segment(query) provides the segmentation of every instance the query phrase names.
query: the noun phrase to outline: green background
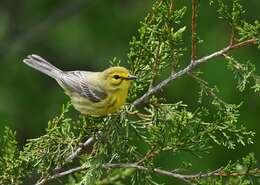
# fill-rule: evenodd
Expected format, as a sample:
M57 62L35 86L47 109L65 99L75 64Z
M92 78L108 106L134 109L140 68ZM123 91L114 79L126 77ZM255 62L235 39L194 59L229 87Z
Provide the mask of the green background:
M54 80L26 66L21 60L29 54L39 54L63 70L83 70L98 71L103 70L109 66L108 61L114 57L121 59L124 66L128 67L127 60L128 44L132 37L137 34L139 23L150 10L153 1L145 0L141 1L135 0L114 1L110 0L103 1L99 0L56 1L50 0L25 0L21 1L9 0L1 0L0 13L0 127L1 132L6 125L17 131L19 146L23 146L27 139L37 137L44 134L48 120L59 114L62 106L69 100ZM177 155L171 159L161 157L157 159L157 165L169 170L171 164L175 164L184 159L193 163L193 170L214 169L225 164L230 160L235 160L253 151L260 162L260 127L259 123L260 115L260 93L255 93L249 88L241 94L236 88L236 82L233 77L232 72L228 71L223 58L218 58L200 67L200 70L204 72L204 77L211 86L217 85L224 100L230 103L239 103L243 101L240 120L248 128L258 133L254 139L255 144L230 150L217 146L202 160L188 154ZM209 6L207 1L200 1L198 23L198 36L205 41L198 45L197 57L201 57L222 48L229 43L230 28L223 20L219 19L215 8ZM190 106L191 111L197 107L198 89L197 83L187 77L175 81L166 89L164 94L170 102L182 101ZM254 47L247 47L232 52L243 62L249 60L256 65L258 74L260 74L260 52ZM191 11L190 0L178 0L175 8L185 5L189 7L183 23L188 27L184 39L188 49L181 65L184 66L190 62L190 22ZM242 1L246 10L245 17L248 21L260 20L260 0ZM79 115L74 110L72 114Z

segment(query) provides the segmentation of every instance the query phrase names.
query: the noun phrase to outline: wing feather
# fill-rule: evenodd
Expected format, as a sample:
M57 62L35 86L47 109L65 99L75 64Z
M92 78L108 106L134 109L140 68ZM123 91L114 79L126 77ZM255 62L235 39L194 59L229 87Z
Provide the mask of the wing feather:
M87 78L86 72L82 71L72 71L68 72L64 72L64 74L62 78L62 84L66 86L65 87L75 91L81 95L89 99L90 101L95 102L99 102L106 98L107 96L107 95L104 90L103 90L92 85L85 80L86 76Z

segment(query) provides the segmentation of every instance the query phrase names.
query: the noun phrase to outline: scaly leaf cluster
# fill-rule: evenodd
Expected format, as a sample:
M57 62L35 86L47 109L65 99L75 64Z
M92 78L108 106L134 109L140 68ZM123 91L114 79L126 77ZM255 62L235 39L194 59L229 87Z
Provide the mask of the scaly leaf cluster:
M186 11L186 7L176 10L173 5L173 1L159 1L155 2L151 13L141 22L141 26L138 31L139 35L137 37L133 37L132 41L130 43L130 50L128 54L128 61L131 66L131 70L139 79L139 83L134 84L131 90L131 94L130 99L133 100L135 99L143 93L149 88L149 84L153 85L154 82L163 71L169 66L176 69L179 61L182 56L185 49L182 45L182 35L186 28L185 26L181 25L181 21L184 16Z
M20 159L19 161L19 150L17 146L16 135L17 134L10 129L6 127L5 127L3 136L2 137L0 141L1 148L0 149L0 184L12 184L16 185L21 184L24 177L26 173L21 161Z

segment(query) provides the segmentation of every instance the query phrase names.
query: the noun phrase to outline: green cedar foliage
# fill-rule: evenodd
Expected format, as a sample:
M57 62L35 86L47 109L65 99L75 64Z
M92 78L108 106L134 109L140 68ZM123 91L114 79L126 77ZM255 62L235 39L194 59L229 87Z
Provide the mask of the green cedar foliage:
M231 149L252 144L255 133L246 129L239 121L239 109L242 104L237 105L227 103L219 97L219 93L216 87L210 87L208 83L200 77L201 73L196 71L189 74L200 86L198 107L194 110L182 102L167 102L163 99L155 96L151 97L141 109L128 104L117 113L103 117L80 116L77 120L69 118L66 113L72 108L70 104L63 107L61 115L48 122L46 134L38 138L28 140L22 150L18 150L14 132L7 128L1 140L0 167L0 184L21 184L32 180L50 177L56 173L55 168L60 167L64 170L80 166L85 169L69 175L62 180L62 184L72 185L77 184L110 184L117 185L130 184L134 185L145 184L164 184L151 172L146 172L130 168L106 169L103 165L113 163L138 163L150 169L159 168L155 163L155 159L162 155L170 157L176 154L194 155L200 158L204 156L216 145ZM140 78L130 89L129 102L133 101L142 95L157 82L163 71L168 70L173 72L181 70L180 62L187 49L183 42L183 33L187 30L182 20L188 8L175 9L174 0L161 1L157 0L154 4L152 10L142 22L137 36L133 37L128 55L128 60L132 72ZM199 175L189 180L190 183L205 185L235 184L244 185L255 183L257 179L251 178L260 174L256 168L257 163L253 154L249 154L240 161L231 161L219 172L203 177ZM239 0L234 0L228 3L223 0L211 0L209 4L217 6L220 17L228 21L234 34L232 39L237 42L259 37L259 22L249 23L241 18L245 12ZM231 70L238 82L237 88L242 92L246 87L251 79L254 83L252 87L257 92L260 88L259 77L255 73L255 67L251 62L241 63L232 56L225 55L227 68ZM79 157L72 161L66 161L67 157L81 146L90 137L95 138L95 142L81 153ZM170 171L182 172L192 168L192 164L183 160L179 166L174 166ZM116 57L111 63L116 64L120 62ZM201 170L207 172L207 168Z
M0 151L0 184L20 184L22 183L21 178L27 173L23 171L22 163L20 159L19 158L19 151L17 147L17 142L15 136L15 132L6 127L4 130L4 132L3 136L0 141L1 146Z

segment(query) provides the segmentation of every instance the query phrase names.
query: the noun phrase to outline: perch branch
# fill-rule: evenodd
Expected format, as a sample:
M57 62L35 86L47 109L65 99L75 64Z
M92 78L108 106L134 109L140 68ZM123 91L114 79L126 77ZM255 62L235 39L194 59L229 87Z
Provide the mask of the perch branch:
M259 39L253 38L231 45L230 45L222 49L211 54L196 60L193 62L192 62L187 66L183 69L175 73L170 75L169 77L162 81L151 89L147 91L144 95L137 99L133 102L133 105L136 106L142 103L146 100L152 95L155 94L160 91L166 86L170 84L170 82L171 82L180 77L186 74L192 70L197 66L200 64L208 62L211 59L221 56L226 53L232 50L233 49L240 48L244 46L256 44L258 40Z

